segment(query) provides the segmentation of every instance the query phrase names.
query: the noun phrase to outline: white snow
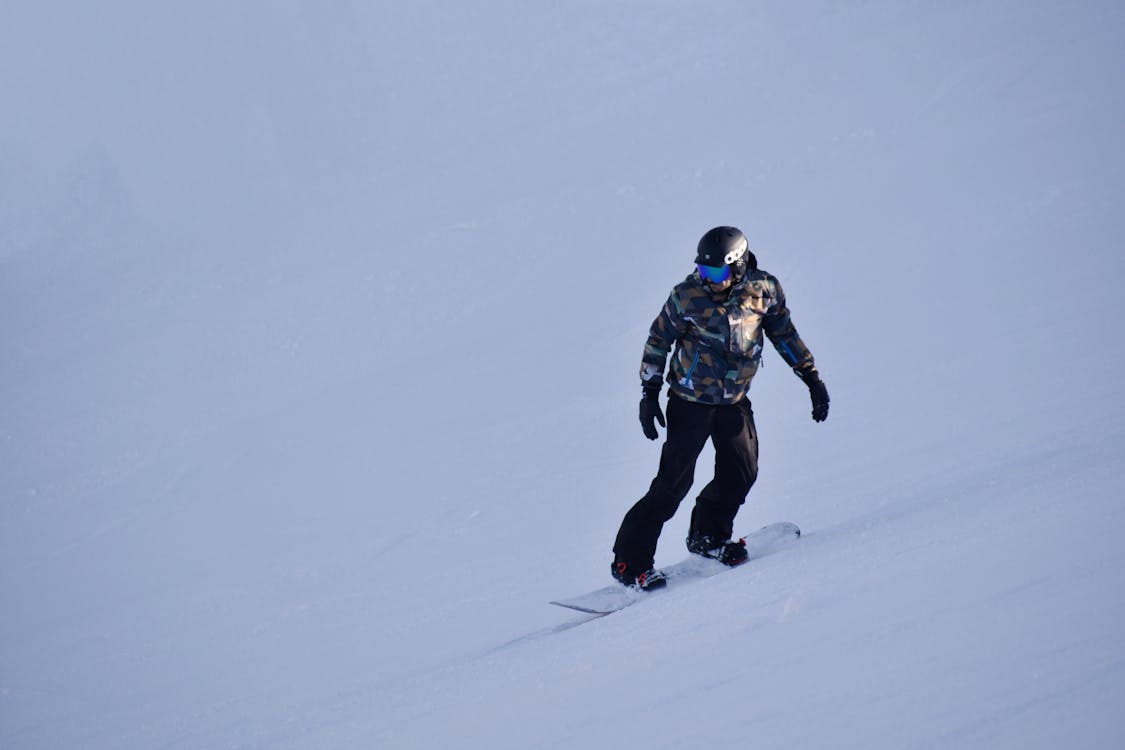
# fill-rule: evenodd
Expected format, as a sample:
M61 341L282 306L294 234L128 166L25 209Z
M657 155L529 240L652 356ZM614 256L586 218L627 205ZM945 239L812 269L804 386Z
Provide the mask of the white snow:
M1120 3L930 2L305 3L69 3L16 0L0 5L0 740L3 748L615 748L1117 748L1125 746L1125 509L1125 400L1121 395L1125 206L1125 10ZM616 524L652 479L659 451L636 424L637 368L646 330L707 227L730 223L745 229L762 266L782 278L797 326L815 354L834 401L826 424L810 421L807 391L772 352L752 391L762 443L762 475L737 523L742 531L789 519L806 532L790 549L598 620L546 604L606 584ZM657 564L681 560L688 507L665 528Z

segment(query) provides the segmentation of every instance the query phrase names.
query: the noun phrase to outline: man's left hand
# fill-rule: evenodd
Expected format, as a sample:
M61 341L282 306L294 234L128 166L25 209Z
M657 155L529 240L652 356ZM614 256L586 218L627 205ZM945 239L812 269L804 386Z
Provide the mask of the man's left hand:
M825 383L818 379L816 382L809 385L810 394L812 403L812 418L817 422L822 422L826 420L829 412L829 397Z
M827 419L829 408L829 397L825 383L820 378L815 370L810 373L802 375L802 379L809 388L812 405L812 418L817 422L822 422Z

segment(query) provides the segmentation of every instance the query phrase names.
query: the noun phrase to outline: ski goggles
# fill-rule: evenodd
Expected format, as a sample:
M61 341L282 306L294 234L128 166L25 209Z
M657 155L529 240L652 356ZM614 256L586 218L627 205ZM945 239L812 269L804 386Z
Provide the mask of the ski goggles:
M715 283L721 283L726 281L731 278L731 270L730 266L726 265L719 267L697 264L697 268L700 276L703 280Z

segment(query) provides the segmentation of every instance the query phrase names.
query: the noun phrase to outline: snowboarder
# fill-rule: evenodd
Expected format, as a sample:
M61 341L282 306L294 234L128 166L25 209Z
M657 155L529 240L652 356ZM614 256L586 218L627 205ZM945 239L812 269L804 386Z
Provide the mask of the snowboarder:
M667 583L662 573L652 568L661 526L672 517L693 484L696 460L709 438L715 447L714 477L699 494L691 516L687 550L734 566L748 559L744 542L732 540L733 520L757 477L758 445L748 389L761 361L764 334L810 390L813 419L818 423L828 418L829 396L815 366L813 356L795 330L779 280L759 268L742 230L724 225L707 231L697 245L696 270L674 288L649 332L641 364L642 397L638 414L646 438L657 440L656 422L667 429L658 470L648 492L625 514L614 544L613 577L623 584L650 591ZM672 351L666 423L659 400L668 352Z

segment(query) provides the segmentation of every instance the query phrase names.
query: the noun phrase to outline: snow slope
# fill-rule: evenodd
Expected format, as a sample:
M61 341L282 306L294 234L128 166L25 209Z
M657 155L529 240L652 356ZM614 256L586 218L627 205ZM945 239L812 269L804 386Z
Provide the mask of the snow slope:
M682 748L734 743L766 748L1119 747L1125 744L1125 590L1121 589L1125 407L1120 395L1125 158L1125 8L1114 2L510 3L71 3L15 1L0 5L0 740L2 748ZM814 352L834 400L828 423L812 424L805 389L771 353L752 393L762 444L762 476L738 522L747 531L777 519L799 522L806 537L786 551L600 620L574 616L545 602L604 585L617 522L650 481L659 450L636 425L637 363L647 328L707 227L730 222L745 229L762 266L782 278L797 325ZM681 559L686 508L662 536L658 565Z

